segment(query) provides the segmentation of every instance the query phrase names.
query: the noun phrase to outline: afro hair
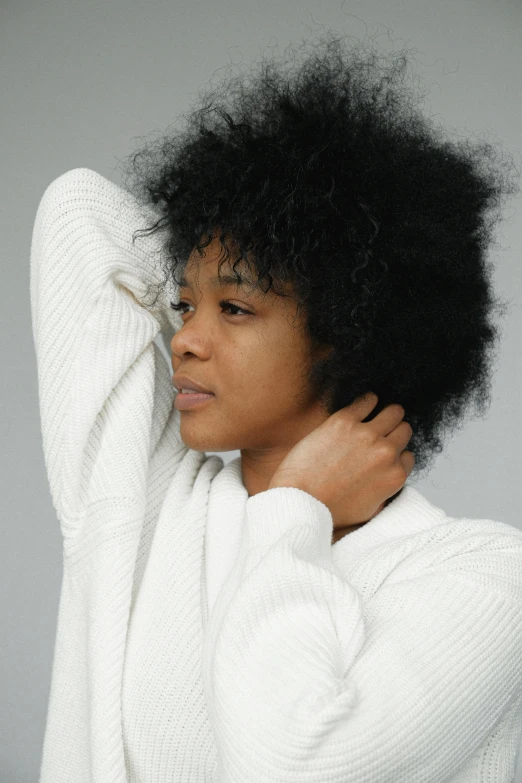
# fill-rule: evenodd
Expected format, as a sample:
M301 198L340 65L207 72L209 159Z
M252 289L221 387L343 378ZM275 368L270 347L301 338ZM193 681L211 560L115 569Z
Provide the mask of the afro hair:
M384 55L345 43L344 37L328 33L293 71L286 61L262 61L260 70L231 76L219 89L203 91L185 126L145 146L124 161L123 185L152 210L158 221L135 233L163 232L162 263L166 276L178 286L189 256L196 248L199 254L217 236L222 250L219 267L233 255L233 272L239 263L254 271L261 289L285 296L277 282L289 283L299 308L303 307L312 344L332 346L330 351L313 366L309 379L330 415L372 390L379 399L367 422L392 402L402 405L413 432L408 448L415 455L415 474L425 471L442 448L442 435L458 427L470 402L482 416L491 398L491 365L499 330L492 320L493 313L505 314L505 304L493 295L491 280L492 267L486 256L504 197L517 193L519 173L508 154L487 142L451 141L415 108L415 94L403 85L409 57L405 51Z

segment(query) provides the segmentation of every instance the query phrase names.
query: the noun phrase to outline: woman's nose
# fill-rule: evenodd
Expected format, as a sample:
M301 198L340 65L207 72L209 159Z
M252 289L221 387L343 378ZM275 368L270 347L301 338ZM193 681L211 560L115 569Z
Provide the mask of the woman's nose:
M202 325L196 326L192 325L193 317L190 324L187 324L174 335L170 343L173 364L176 358L179 362L184 355L188 353L196 355L200 358L205 358L209 351L207 336L210 330Z

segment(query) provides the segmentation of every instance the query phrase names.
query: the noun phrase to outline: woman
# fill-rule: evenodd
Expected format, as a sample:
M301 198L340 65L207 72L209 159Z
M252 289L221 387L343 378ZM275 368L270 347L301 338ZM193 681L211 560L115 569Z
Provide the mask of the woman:
M514 189L504 157L494 157L491 146L446 142L412 107L412 98L400 84L407 60L403 55L380 75L376 56L345 49L341 40L329 35L293 75L268 67L246 87L242 79L228 82L213 120L207 95L182 131L132 157L133 182L123 189L88 168L72 169L49 184L37 210L31 252L31 300L46 467L64 541L64 577L40 783L70 782L251 781L511 781L522 733L522 534L511 525L488 519L452 519L407 483L441 450L441 434L458 425L470 400L485 408L496 329L490 319L496 306L485 261L493 225L487 213ZM160 333L171 353L174 378L153 339ZM241 455L229 464L204 452L235 450ZM139 245L134 231L146 222Z

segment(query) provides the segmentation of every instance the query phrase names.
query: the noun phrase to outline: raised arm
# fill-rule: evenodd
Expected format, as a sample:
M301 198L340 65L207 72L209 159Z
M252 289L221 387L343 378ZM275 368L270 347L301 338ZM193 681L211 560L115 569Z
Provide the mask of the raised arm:
M31 314L37 362L43 449L53 503L57 512L65 539L74 534L88 506L116 498L123 502L143 501L149 461L166 426L171 428L175 438L178 411L172 408L174 394L169 367L153 340L160 331L167 342L182 322L169 307L169 300L177 294L171 281L152 307L142 307L137 300L145 295L149 285L163 279L158 263L158 237L141 237L132 245L133 232L148 225L147 214L126 191L89 168L75 168L58 177L46 188L38 207L32 235L30 277ZM184 445L178 442L181 455Z

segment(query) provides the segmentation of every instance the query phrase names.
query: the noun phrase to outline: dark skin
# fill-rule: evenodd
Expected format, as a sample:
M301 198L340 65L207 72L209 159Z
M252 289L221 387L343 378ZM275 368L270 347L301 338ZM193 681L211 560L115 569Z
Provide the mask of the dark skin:
M285 298L248 286L238 287L234 282L214 287L211 282L218 274L218 264L221 248L216 238L204 251L204 258L193 250L185 268L184 278L191 286L180 286L180 300L185 303L181 310L184 326L171 338L172 366L175 373L185 374L214 393L215 397L200 408L180 411L180 433L184 444L197 451L240 451L243 483L250 497L267 490L277 468L294 446L330 416L309 387L306 376L313 360L329 350L328 346L313 347L304 327L304 312L297 314L297 302L292 298ZM367 522L346 525L345 520L335 517L332 544ZM221 276L234 273L228 261L222 266ZM236 269L243 276L248 277L248 270L238 265ZM219 306L222 299L236 307Z

